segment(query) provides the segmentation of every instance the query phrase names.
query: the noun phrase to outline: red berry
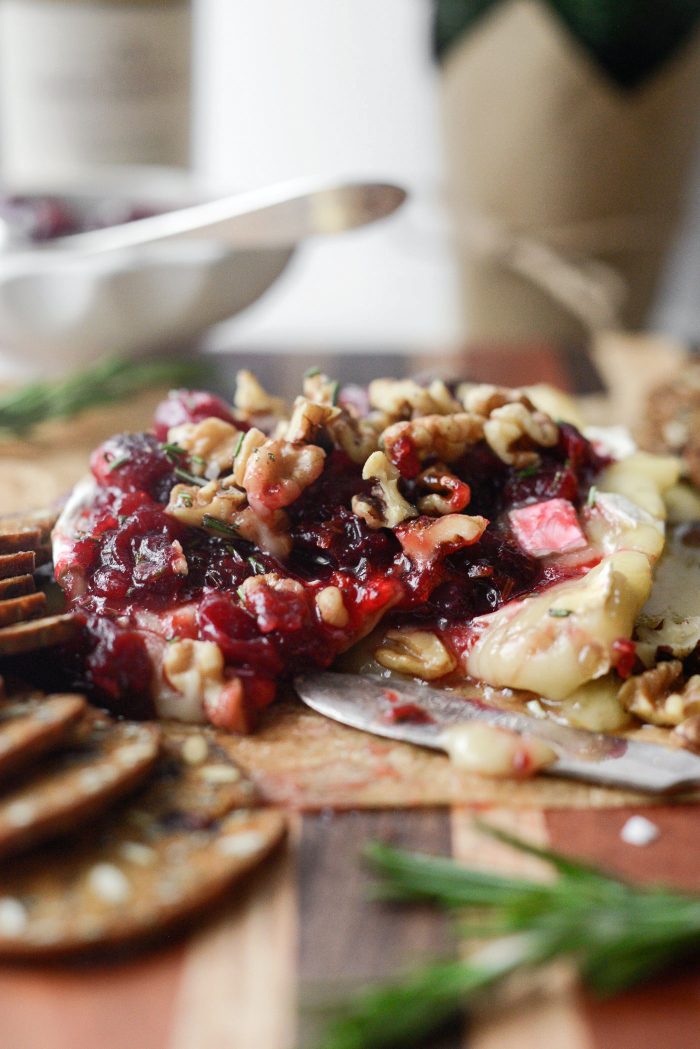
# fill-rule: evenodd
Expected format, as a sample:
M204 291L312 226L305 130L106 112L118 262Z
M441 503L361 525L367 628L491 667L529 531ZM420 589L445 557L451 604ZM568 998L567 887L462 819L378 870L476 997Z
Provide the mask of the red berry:
M168 429L187 423L197 423L207 418L214 417L236 425L241 431L248 428L247 424L235 420L229 407L220 397L208 392L179 389L171 391L168 397L157 406L154 417L154 429L156 437L161 441L167 440Z

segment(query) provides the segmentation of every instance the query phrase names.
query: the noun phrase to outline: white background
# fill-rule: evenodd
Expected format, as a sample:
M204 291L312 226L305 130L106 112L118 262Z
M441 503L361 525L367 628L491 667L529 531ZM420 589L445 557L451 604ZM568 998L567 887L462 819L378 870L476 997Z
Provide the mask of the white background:
M459 338L457 298L452 264L438 203L441 182L437 74L429 52L429 3L420 0L195 0L196 47L195 162L208 175L229 177L234 185L248 187L306 175L352 175L393 180L411 190L412 202L399 216L375 228L306 247L283 279L265 298L215 336L218 344L302 348L317 346L400 348L442 344Z

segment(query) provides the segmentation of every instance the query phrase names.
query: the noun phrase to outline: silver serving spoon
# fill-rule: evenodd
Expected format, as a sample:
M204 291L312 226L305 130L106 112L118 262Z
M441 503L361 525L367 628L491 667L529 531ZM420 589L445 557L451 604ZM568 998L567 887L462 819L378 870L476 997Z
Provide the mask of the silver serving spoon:
M21 251L38 257L60 253L99 255L108 252L185 238L216 241L237 249L289 247L309 236L333 234L359 227L390 215L405 201L407 193L400 187L385 183L359 182L330 182L316 179L290 182L220 198L108 227L56 238L37 244L21 243L6 227L4 240L14 256Z

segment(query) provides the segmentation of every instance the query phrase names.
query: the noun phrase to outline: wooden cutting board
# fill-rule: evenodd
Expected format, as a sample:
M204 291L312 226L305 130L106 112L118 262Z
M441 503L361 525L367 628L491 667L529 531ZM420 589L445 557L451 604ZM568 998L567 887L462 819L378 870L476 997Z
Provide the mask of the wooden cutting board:
M330 981L386 975L425 956L452 949L449 932L441 919L423 909L395 909L367 901L368 880L359 856L364 841L379 839L426 851L451 853L466 863L496 871L527 871L533 861L482 837L473 825L474 809L455 805L439 809L329 812L293 816L290 846L262 870L254 872L235 899L190 937L167 944L157 952L104 966L22 967L0 966L0 1048L18 1049L293 1049L309 1028L298 1023L298 1006ZM564 972L554 993L517 1010L475 1020L430 1042L434 1049L637 1049L665 1044L671 1049L695 1049L700 1041L700 971L603 1003L592 1001L573 987ZM650 814L661 832L657 841L642 849L622 843L619 829L638 807L592 810L513 808L500 804L479 809L479 815L531 839L590 859L637 878L660 879L700 891L700 808L688 805L655 807ZM32 443L0 450L0 479L13 476L19 462L44 473L27 487L37 506L45 503L48 490L57 495L83 472L86 449L117 428L139 428L146 422L154 397L128 407L97 413L72 426L52 428ZM475 350L456 359L439 358L440 366L483 380L516 383L546 380L589 392L595 389L595 375L586 359L536 346L517 351ZM435 368L435 359L345 357L315 361L267 356L253 363L257 371L290 388L307 365L317 363L346 380ZM222 361L226 392L230 391L234 359Z

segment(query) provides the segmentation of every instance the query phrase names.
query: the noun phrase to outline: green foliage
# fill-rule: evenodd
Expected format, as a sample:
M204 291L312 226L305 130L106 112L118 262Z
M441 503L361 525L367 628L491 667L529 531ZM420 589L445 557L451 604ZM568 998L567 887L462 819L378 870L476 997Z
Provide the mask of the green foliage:
M551 8L577 41L612 80L622 87L632 88L651 76L678 51L695 29L700 19L700 0L539 0ZM470 30L487 12L507 0L435 0L434 39L437 55L442 56L463 33Z
M551 883L491 875L462 868L452 860L408 853L376 843L366 853L381 878L376 892L381 898L399 901L427 901L456 914L463 935L488 941L465 961L435 962L391 982L366 989L333 1007L318 1049L386 1049L417 1044L445 1020L514 973L534 968L563 957L574 963L583 982L598 995L610 995L630 987L672 962L700 951L700 898L657 887L638 887L547 850L538 849L486 826L485 830L519 850L533 854L553 865L559 876Z
M161 385L188 383L202 379L207 370L203 362L168 359L138 361L128 358L109 358L63 379L35 382L0 396L0 433L9 436L25 436L37 425L53 418L70 418L87 409L128 398L146 388Z

